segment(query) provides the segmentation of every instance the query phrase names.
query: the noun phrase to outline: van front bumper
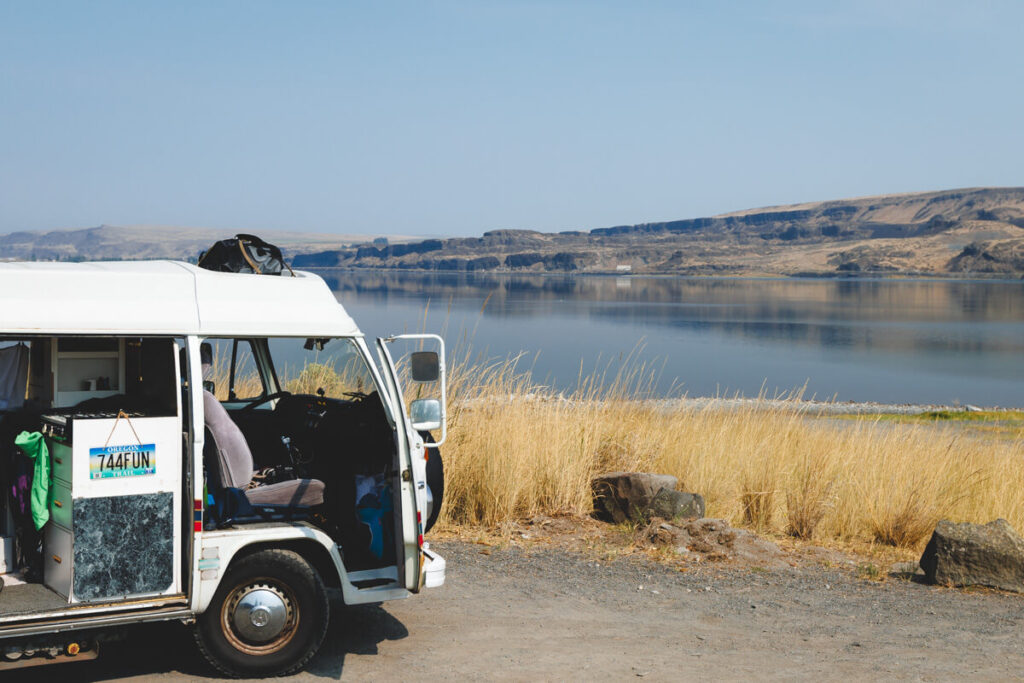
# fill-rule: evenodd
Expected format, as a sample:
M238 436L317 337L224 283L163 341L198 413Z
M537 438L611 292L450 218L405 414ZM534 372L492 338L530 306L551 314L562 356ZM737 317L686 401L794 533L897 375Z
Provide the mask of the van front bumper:
M421 550L423 557L423 562L421 572L421 578L423 587L428 588L440 587L444 584L445 578L446 563L444 558L430 550L428 545L426 543Z

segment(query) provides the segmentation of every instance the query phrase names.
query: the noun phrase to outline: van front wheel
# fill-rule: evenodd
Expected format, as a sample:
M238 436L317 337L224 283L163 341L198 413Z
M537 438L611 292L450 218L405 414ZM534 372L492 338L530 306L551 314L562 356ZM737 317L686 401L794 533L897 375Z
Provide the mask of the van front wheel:
M298 554L288 550L261 550L237 560L224 577L208 608L198 619L196 631L197 642L206 659L220 672L237 677L265 677L285 675L301 669L317 651L325 636L329 620L329 604L323 582L317 572Z

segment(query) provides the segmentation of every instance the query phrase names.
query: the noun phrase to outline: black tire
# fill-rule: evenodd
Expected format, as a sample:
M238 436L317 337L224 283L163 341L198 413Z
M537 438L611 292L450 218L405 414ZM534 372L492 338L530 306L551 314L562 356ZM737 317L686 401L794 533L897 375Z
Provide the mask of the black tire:
M435 446L431 446L434 438L427 432L420 432L427 446L426 483L430 488L433 498L433 507L424 527L424 534L428 532L434 525L439 515L443 501L444 491L444 476L443 461L439 449Z
M235 560L222 580L208 608L197 620L195 634L200 650L211 665L223 674L234 677L266 677L286 675L298 671L314 656L324 639L329 621L329 602L321 576L298 554L287 550L271 549L258 551ZM268 641L257 642L246 637L236 626L235 609L240 601L257 590L269 593L285 605L286 621L279 634Z

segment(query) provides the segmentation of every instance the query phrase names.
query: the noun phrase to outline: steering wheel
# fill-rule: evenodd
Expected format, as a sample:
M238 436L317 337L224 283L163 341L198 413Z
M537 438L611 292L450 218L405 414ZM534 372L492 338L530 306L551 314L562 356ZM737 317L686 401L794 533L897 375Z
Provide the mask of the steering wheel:
M343 393L343 395L351 398L357 401L362 401L368 398L371 394L366 393L361 391L348 391Z
M291 396L291 392L282 390L262 397L243 407L237 412L249 412L256 408L256 407L277 399L287 396Z

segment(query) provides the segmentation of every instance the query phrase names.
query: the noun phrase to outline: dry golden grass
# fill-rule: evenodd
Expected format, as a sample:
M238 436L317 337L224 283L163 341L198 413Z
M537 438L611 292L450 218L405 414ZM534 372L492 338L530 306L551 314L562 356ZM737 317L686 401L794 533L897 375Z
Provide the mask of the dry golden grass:
M722 517L737 525L829 544L878 543L919 549L939 518L983 523L1002 516L1024 530L1024 439L995 438L962 425L902 424L879 420L836 420L805 415L797 401L782 406L765 400L742 403L722 400L699 408L683 402L646 400L650 374L643 369L602 382L600 377L582 383L584 388L567 398L534 383L511 362L471 366L452 363L451 430L445 456L446 490L443 520L449 524L494 526L515 518L558 513L588 514L591 509L590 479L606 471L652 471L676 475L682 489L704 494L710 516Z
M580 389L567 397L536 383L518 367L519 357L500 361L473 361L457 350L449 364L449 441L443 448L446 481L442 526L497 527L513 520L540 514L588 514L592 511L590 481L597 474L612 471L650 471L676 475L682 489L703 494L709 516L726 518L731 524L838 547L875 543L918 550L940 518L984 523L1001 516L1024 531L1024 430L1007 435L960 424L892 421L884 416L843 420L810 416L801 410L798 391L790 402L717 400L699 407L684 401L651 400L656 370L624 359L625 370L609 377L606 372L580 373ZM296 393L313 393L317 387L336 389L353 370L312 363L281 383ZM257 377L246 377L239 384L253 395L259 394ZM218 395L226 391L226 377L217 377Z

